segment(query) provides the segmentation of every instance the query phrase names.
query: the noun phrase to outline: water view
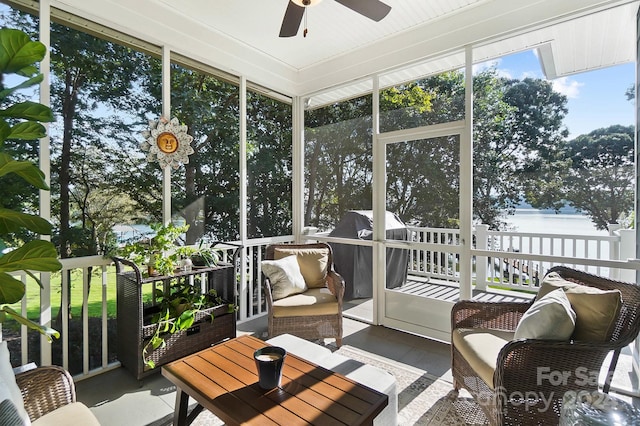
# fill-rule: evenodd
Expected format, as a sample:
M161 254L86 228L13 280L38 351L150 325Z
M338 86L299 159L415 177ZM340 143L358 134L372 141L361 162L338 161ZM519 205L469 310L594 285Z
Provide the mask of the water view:
M589 217L578 213L563 213L557 214L551 211L526 208L524 209L516 209L515 215L507 217L507 220L510 225L514 226L516 231L530 233L543 233L562 234L585 235L608 235L608 232L603 230L597 230Z

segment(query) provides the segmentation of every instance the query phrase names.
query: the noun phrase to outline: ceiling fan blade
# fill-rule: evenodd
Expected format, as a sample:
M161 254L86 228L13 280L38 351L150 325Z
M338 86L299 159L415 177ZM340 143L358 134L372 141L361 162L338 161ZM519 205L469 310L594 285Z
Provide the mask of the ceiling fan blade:
M283 20L280 32L279 37L290 37L294 36L298 33L299 27L303 17L304 13L304 7L299 6L295 4L291 1L289 1Z
M391 11L391 7L384 3L378 0L334 0L337 2L369 18L375 21L380 21Z

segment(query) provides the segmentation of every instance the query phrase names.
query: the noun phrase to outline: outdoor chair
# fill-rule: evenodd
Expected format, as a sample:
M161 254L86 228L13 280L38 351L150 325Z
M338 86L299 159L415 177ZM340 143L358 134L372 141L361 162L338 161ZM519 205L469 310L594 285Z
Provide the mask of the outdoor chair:
M15 379L24 400L24 408L34 426L70 424L86 425L87 426L100 424L89 408L80 402L76 401L75 385L71 375L63 368L56 366L44 366L35 368L16 374Z
M343 278L333 270L333 259L331 247L325 243L314 243L310 244L273 244L266 248L265 259L260 265L265 276L264 285L268 316L268 333L270 338L287 333L304 339L315 340L327 338L335 338L337 348L341 346L343 329L342 306L345 287Z
M639 332L640 286L604 278L565 267L554 267L546 274L535 299L530 302L487 302L467 300L457 302L452 309L452 368L455 391L465 387L474 397L493 425L558 424L564 392L597 391L599 374L606 356L613 351L603 391L608 392L620 350L635 340ZM563 300L568 300L570 308Z

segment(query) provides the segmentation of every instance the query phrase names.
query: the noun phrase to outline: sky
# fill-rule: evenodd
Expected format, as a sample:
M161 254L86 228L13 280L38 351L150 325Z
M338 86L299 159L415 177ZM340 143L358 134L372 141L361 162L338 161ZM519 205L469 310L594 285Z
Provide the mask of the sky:
M635 77L634 64L630 63L613 67L592 71L552 80L555 89L568 97L568 112L564 122L569 131L569 140L579 135L588 133L593 130L616 124L627 125L633 125L635 121L634 104L626 99L625 92L634 82ZM521 79L527 77L544 78L539 61L533 50L503 57L493 62L500 74L506 77ZM490 64L483 64L478 67L485 67Z

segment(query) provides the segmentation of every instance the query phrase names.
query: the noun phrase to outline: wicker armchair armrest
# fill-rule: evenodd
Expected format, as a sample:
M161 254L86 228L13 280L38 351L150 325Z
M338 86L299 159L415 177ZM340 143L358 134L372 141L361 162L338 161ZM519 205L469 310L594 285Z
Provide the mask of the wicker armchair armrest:
M341 307L343 299L345 290L345 283L343 277L335 271L329 271L327 275L327 286L331 292L336 298Z
M498 356L494 378L494 387L509 394L513 392L544 392L548 394L554 393L555 397L561 398L564 392L570 390L596 390L598 386L598 379L602 364L608 353L613 349L611 344L603 343L568 341L558 341L527 339L520 339L509 342L503 347Z
M76 402L75 386L71 375L63 368L56 366L45 366L25 371L16 375L16 381L21 391L24 401L25 408L31 420L33 421L54 410L70 403Z
M517 324L532 302L489 302L469 300L463 300L454 304L451 312L452 330L459 328L479 328L515 331Z

